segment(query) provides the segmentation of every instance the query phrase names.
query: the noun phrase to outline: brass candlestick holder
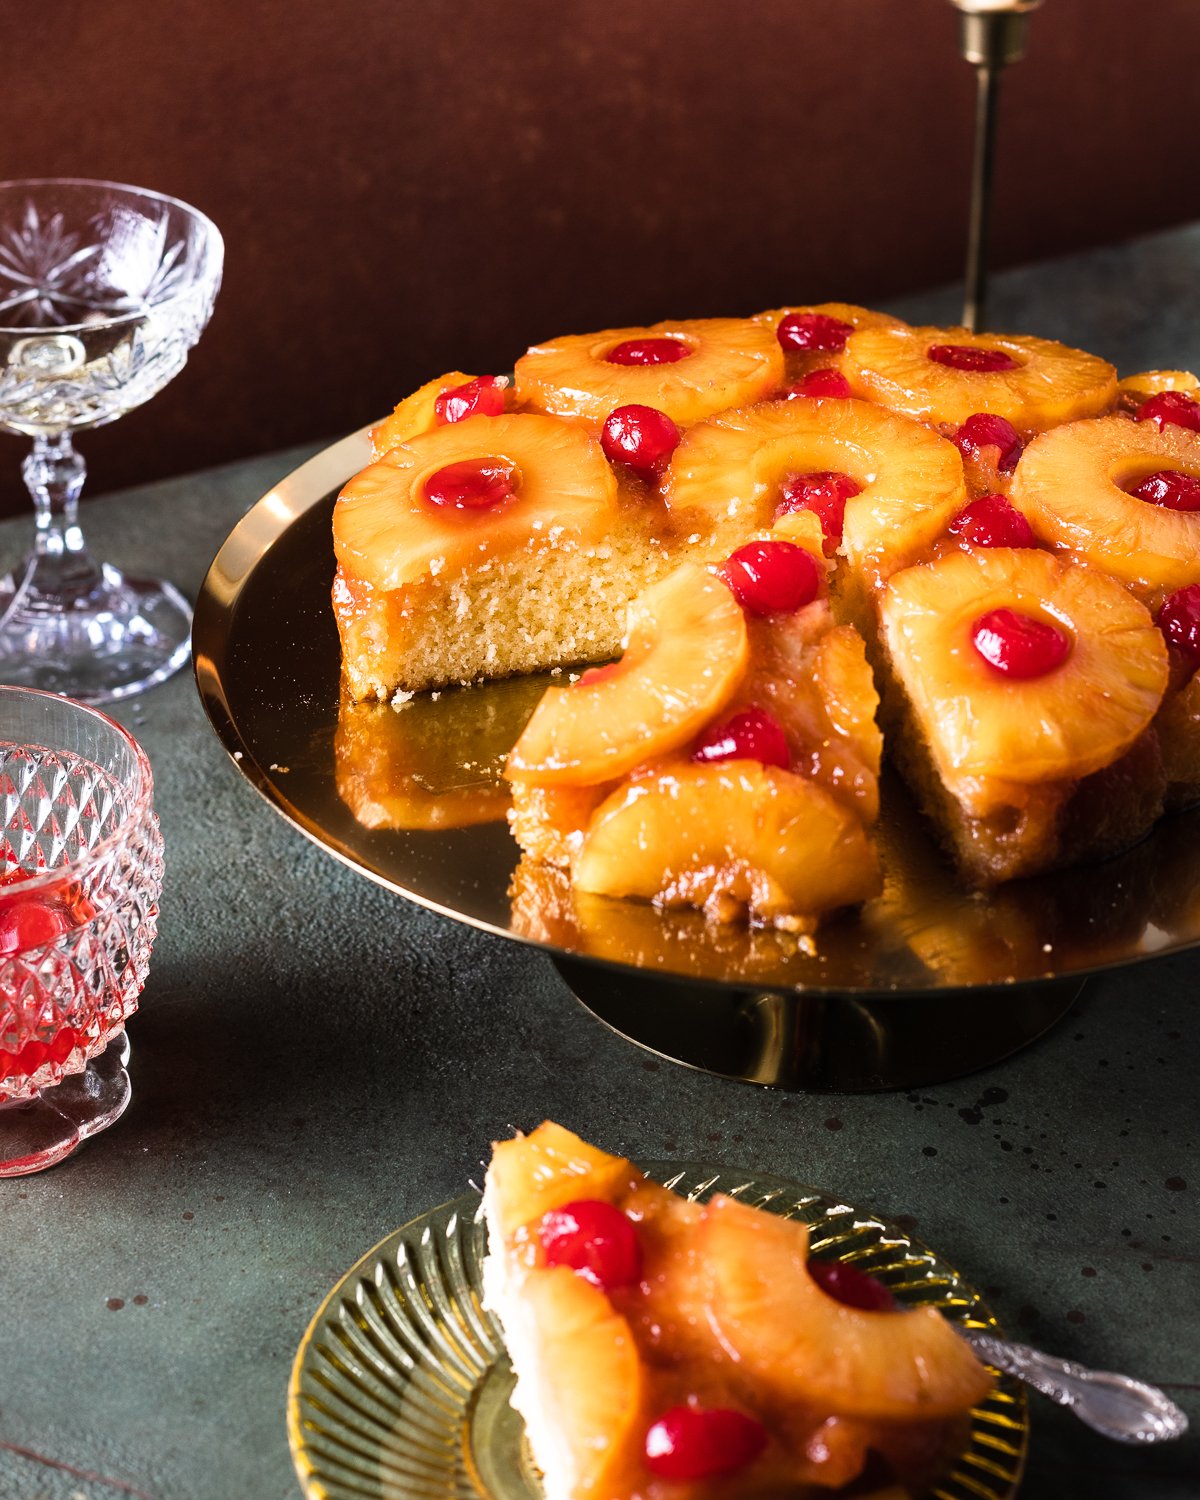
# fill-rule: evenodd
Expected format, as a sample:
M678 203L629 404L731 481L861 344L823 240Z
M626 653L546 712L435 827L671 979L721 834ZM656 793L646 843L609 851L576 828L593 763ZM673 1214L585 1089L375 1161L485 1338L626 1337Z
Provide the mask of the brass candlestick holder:
M1043 0L950 0L959 13L959 46L964 59L975 67L977 84L975 136L971 183L963 324L973 332L985 325L988 282L988 243L999 83L1004 67L1024 57L1030 15Z

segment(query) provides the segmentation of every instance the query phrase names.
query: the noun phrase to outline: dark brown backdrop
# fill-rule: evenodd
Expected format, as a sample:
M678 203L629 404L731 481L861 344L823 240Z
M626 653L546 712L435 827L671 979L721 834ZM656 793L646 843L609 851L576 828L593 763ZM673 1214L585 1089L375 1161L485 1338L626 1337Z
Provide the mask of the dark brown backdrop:
M673 315L747 311L789 300L878 298L959 275L967 181L972 78L956 54L954 16L946 0L292 0L61 1L21 6L6 38L0 176L85 175L129 181L179 194L212 214L227 236L227 276L213 322L186 372L148 407L85 439L93 492L353 428L383 411L416 382L443 369L502 370L536 337ZM1049 0L1033 21L1030 57L1009 75L1003 110L995 256L1007 264L1200 216L1195 117L1200 8L1189 0ZM19 504L18 439L0 442L0 506Z

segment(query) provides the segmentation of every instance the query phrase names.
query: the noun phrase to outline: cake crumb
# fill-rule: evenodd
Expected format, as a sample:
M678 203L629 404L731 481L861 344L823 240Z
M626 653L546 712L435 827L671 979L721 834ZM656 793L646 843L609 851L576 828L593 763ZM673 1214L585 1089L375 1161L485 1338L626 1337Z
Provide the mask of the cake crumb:
M282 774L286 774L290 771L290 767L271 762L268 770Z
M394 711L398 711L404 708L415 696L414 692L402 689L397 689L390 699L390 706Z

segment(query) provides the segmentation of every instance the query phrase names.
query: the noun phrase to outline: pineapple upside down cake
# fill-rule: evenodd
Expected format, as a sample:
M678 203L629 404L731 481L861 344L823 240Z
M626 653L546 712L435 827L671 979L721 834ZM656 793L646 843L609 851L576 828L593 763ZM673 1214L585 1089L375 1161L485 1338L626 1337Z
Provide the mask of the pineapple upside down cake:
M483 1194L490 1250L483 1271L484 1300L500 1321L518 1382L511 1401L521 1414L548 1500L704 1500L707 1496L815 1497L845 1490L883 1500L927 1492L963 1448L971 1410L990 1390L993 1378L935 1308L898 1309L885 1285L847 1262L810 1260L807 1225L723 1196L695 1203L648 1179L627 1160L606 1154L550 1121L529 1135L495 1144Z
M883 743L965 879L978 887L1107 855L1139 839L1163 812L1200 796L1200 383L1188 372L1152 371L1121 380L1104 359L1043 339L917 326L846 304L776 309L753 318L681 321L554 339L518 359L514 378L448 373L409 396L372 433L375 461L346 484L334 509L336 611L346 700L404 702L428 688L601 662L547 691L507 759L512 828L526 860L566 870L576 889L809 931L826 913L873 897L881 881L874 834Z

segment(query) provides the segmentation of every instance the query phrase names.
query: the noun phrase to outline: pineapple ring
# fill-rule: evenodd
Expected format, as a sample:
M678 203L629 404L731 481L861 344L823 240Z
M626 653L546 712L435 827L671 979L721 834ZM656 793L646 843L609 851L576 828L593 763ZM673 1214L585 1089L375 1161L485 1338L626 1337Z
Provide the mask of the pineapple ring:
M637 897L668 906L702 906L721 914L732 904L745 907L754 918L800 929L810 927L820 914L870 898L880 889L876 852L856 812L814 782L797 774L744 758L715 763L669 762L618 787L593 816L577 856L573 876L577 890L616 897Z
M572 685L548 688L508 758L506 775L554 786L587 786L617 779L655 755L666 754L691 740L731 699L747 668L749 640L744 613L723 581L691 564L684 564L632 601L625 650L621 661L586 673Z
M1167 650L1147 610L1120 583L1047 552L1025 548L948 553L934 563L909 569L891 578L880 604L882 628L893 671L902 684L944 782L980 816L1004 800L987 780L1025 784L1086 776L1116 761L1151 723L1168 681ZM1022 681L996 674L981 658L971 643L974 621L995 608L1009 608L1053 622L1070 636L1073 646L1063 665L1043 676Z
M431 575L452 576L498 554L511 554L527 546L559 545L568 540L584 545L601 540L615 525L618 515L617 483L596 439L584 429L535 414L505 414L437 427L397 447L350 479L334 507L333 532L337 562L346 573L386 592ZM433 507L424 497L424 484L437 471L455 462L484 458L505 460L521 474L517 493L497 506L474 510Z
M690 429L674 453L667 474L664 499L682 530L691 524L736 536L751 528L771 525L781 486L790 474L830 471L848 474L863 488L846 502L841 550L854 567L879 580L907 565L935 541L967 499L962 462L956 447L928 429L868 402L799 399L726 412Z
M1200 387L1200 380L1193 372L1170 370L1152 370L1133 374L1120 380L1117 387L1119 400L1123 408L1135 410L1151 397L1164 392L1176 391L1194 395Z
M398 404L389 416L370 430L370 439L374 458L380 459L393 448L437 426L435 405L438 397L446 391L467 384L475 378L460 371L451 371L425 383Z
M1156 604L1162 594L1200 581L1200 514L1174 510L1146 502L1126 491L1154 472L1173 469L1200 478L1200 436L1170 423L1160 432L1154 424L1115 416L1096 421L1071 424L1039 436L1025 452L1015 474L1009 499L1025 514L1037 536L1051 546L1114 575Z
M515 363L517 401L550 414L603 423L615 408L635 403L654 407L683 427L729 407L758 401L783 383L785 358L772 329L752 319L698 319L564 337L533 347ZM691 355L672 364L633 366L607 363L606 354L623 342L650 338L672 338L689 346Z
M1053 341L1026 336L978 335L959 328L900 327L864 330L849 337L841 366L855 393L920 421L957 427L973 414L987 413L1005 418L1021 431L1039 431L1073 419L1098 415L1112 408L1116 393L1116 369L1098 357ZM1018 367L990 372L956 370L928 358L929 347L946 343L1007 354Z

